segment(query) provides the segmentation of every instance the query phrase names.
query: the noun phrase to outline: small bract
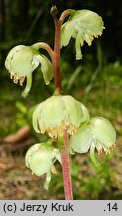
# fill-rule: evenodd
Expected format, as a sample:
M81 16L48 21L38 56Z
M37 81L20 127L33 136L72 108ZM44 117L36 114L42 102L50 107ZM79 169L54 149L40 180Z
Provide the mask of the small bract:
M80 127L81 123L84 124L89 120L89 114L87 109L83 104L76 100L71 96L67 95L66 96L60 95L54 95L38 105L33 114L33 126L36 132L44 134L46 132L48 133L50 137L52 137L63 136L65 128L67 131L70 135L73 135L77 130Z
M14 83L20 83L22 86L26 76L27 80L27 83L24 91L22 95L25 97L27 96L30 90L32 83L32 73L39 65L41 62L41 70L43 74L44 79L46 84L49 84L53 76L53 67L51 63L44 55L40 55L38 50L37 50L31 46L17 45L19 46L14 47L8 54L5 62L5 66L8 71L9 71L11 79L13 79Z
M95 153L95 148L98 152L98 154L102 153L103 151L107 154L108 153L110 153L110 151L115 145L116 138L116 134L115 130L112 125L107 119L100 117L93 117L87 125L82 127L78 129L77 133L73 136L71 137L70 142L70 149L78 153L86 153L90 148L90 156L93 162L96 163L97 166L98 164L97 160L96 162Z
M81 46L83 46L84 42L84 41L90 46L95 36L96 37L97 37L102 34L103 28L103 22L101 17L96 13L89 10L76 10L78 11L72 10L72 12L67 22L63 24L61 32L61 48L62 46L66 46L68 45L71 38L72 37L76 39L75 43L76 53L76 58L77 60L82 59Z

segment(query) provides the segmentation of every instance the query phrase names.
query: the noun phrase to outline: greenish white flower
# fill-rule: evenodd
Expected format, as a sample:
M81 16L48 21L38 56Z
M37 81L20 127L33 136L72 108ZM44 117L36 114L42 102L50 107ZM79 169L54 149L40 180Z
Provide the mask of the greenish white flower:
M80 153L84 153L88 152L89 149L90 151L90 156L93 162L97 164L96 165L98 164L96 159L95 156L95 150L97 150L98 154L102 153L104 151L106 154L111 152L111 148L112 150L115 145L116 138L116 134L115 130L112 125L107 119L100 117L93 117L88 124L82 127L80 127L75 135L71 137L70 142L70 148L75 152Z
M25 159L26 166L32 170L32 174L33 173L38 176L40 176L44 174L46 174L46 178L45 187L47 190L51 179L51 172L55 174L56 173L56 169L54 165L54 164L56 161L56 160L60 162L61 164L61 159L60 154L58 149L54 147L50 141L46 142L40 143L34 145L27 151Z
M27 79L27 83L25 89L23 93L23 96L27 96L30 90L32 83L32 73L39 65L41 62L41 70L43 74L44 79L46 84L49 84L53 76L53 67L51 63L44 55L40 55L38 50L37 50L31 46L17 45L19 46L14 47L8 54L5 62L5 66L8 71L9 71L11 79L13 79L14 83L20 83L22 86L25 79L26 77Z
M96 13L89 10L76 10L78 11L72 10L72 12L67 22L63 24L61 31L61 48L62 46L66 46L68 45L71 38L75 38L77 40L75 40L76 58L77 60L82 59L81 46L83 46L84 42L84 41L90 46L94 38L99 36L101 35L104 28L102 18Z
M83 104L76 100L71 96L67 95L66 96L60 95L54 95L38 105L33 114L33 126L36 132L44 134L46 132L48 133L50 137L52 137L63 136L65 128L67 131L70 135L73 135L81 125L87 123L89 120L89 114L87 109Z

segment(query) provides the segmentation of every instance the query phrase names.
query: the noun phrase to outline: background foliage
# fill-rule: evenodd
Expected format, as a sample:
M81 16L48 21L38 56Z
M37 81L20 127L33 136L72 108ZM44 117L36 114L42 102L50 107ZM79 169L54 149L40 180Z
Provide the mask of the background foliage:
M111 120L117 131L117 141L118 145L117 149L108 156L101 156L100 160L104 162L101 168L97 169L93 167L87 155L78 155L73 157L72 168L72 173L74 193L75 199L122 199L122 149L121 145L122 139L122 78L122 24L122 2L119 0L117 2L113 0L78 0L66 1L62 0L54 1L44 0L46 1L36 0L0 0L0 118L0 143L1 153L0 166L2 174L0 180L0 199L63 199L63 184L60 169L57 164L58 175L54 176L52 181L50 190L46 193L43 188L43 179L32 176L30 172L25 168L24 161L24 155L29 146L35 142L45 139L45 137L41 138L32 133L27 141L23 145L7 144L3 143L3 137L16 131L23 126L27 124L31 126L31 117L33 106L46 98L52 94L54 90L54 86L53 82L47 87L43 82L39 68L34 74L34 79L32 89L26 100L21 97L22 88L12 83L4 66L4 61L9 50L14 46L20 44L30 45L38 41L44 41L53 46L54 38L54 26L52 18L50 15L50 9L53 4L56 4L59 10L59 14L64 10L68 8L81 9L89 9L95 11L103 18L105 25L105 29L101 38L93 42L92 47L87 47L86 43L82 49L83 55L83 60L76 63L74 47L72 40L68 47L62 49L61 65L64 94L71 94L84 103L89 109L91 116L102 116Z

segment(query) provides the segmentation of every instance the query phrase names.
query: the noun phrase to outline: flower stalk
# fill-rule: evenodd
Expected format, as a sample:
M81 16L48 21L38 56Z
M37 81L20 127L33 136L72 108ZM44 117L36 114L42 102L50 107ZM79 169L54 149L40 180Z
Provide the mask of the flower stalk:
M58 9L54 6L53 8L52 6L51 13L52 15L54 20L55 26L55 35L54 50L54 77L56 89L55 92L56 94L60 94L62 91L61 79L60 68L60 40L61 28L61 24L57 18L56 16L57 12L56 9Z
M59 21L56 16L57 12L58 12L56 7L54 5L51 9L51 14L53 17L55 25L55 35L54 52L54 75L55 85L56 87L55 94L59 94L62 93L61 77L60 72L60 46L61 30L61 26L65 17L65 16L60 17ZM72 189L71 175L70 168L69 153L69 149L68 134L66 129L64 132L64 147L62 153L61 151L61 156L62 168L63 174L64 186L65 200L73 200ZM67 14L66 15L67 17Z
M48 44L44 42L38 42L34 44L33 43L33 48L39 49L43 49L47 51L52 61L53 64L54 62L54 52L50 46Z
M62 168L63 176L64 184L64 188L65 200L73 200L72 184L71 177L70 167L69 152L69 142L67 130L65 130L64 133L64 151L61 152Z

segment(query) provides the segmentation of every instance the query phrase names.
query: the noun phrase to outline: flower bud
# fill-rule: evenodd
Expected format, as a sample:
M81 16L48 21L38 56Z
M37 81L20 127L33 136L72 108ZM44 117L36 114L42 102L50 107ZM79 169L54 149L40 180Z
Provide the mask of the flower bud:
M87 125L79 128L77 132L70 140L70 146L71 150L72 150L79 153L86 153L90 148L90 156L93 162L97 164L96 165L98 164L95 157L94 152L95 154L95 149L97 150L98 154L102 153L103 151L107 154L108 153L110 153L110 151L115 145L116 137L116 133L112 125L107 119L100 117L93 117Z
M71 38L72 37L76 39L75 43L76 53L76 58L77 60L82 59L81 46L83 46L84 42L84 41L90 46L95 36L96 37L97 37L102 34L103 28L104 30L102 18L96 13L89 10L80 10L74 11L76 10L72 10L72 12L67 22L63 24L61 32L61 48L62 46L66 46L68 45Z
M31 46L30 46L19 45L15 47L9 52L5 62L5 66L8 71L9 71L11 79L13 79L14 83L16 83L20 82L20 86L21 84L22 86L26 76L27 78L27 84L23 93L23 96L27 96L28 92L29 93L32 83L32 73L39 65L41 62L41 70L43 74L44 79L47 85L49 83L53 76L53 69L52 65L48 59L43 55L40 55L38 51L34 48Z
M26 166L31 169L34 174L38 176L40 176L46 173L51 170L52 172L54 168L54 162L57 160L61 163L60 153L59 153L58 149L57 149L50 145L52 144L49 142L45 143L39 143L34 145L27 151L25 159Z
M70 135L73 135L77 130L80 127L81 123L84 124L89 120L89 115L88 111L84 105L76 100L72 97L70 96L54 95L38 105L33 114L33 126L36 132L44 134L46 131L50 137L52 137L63 136L65 128L67 131Z

